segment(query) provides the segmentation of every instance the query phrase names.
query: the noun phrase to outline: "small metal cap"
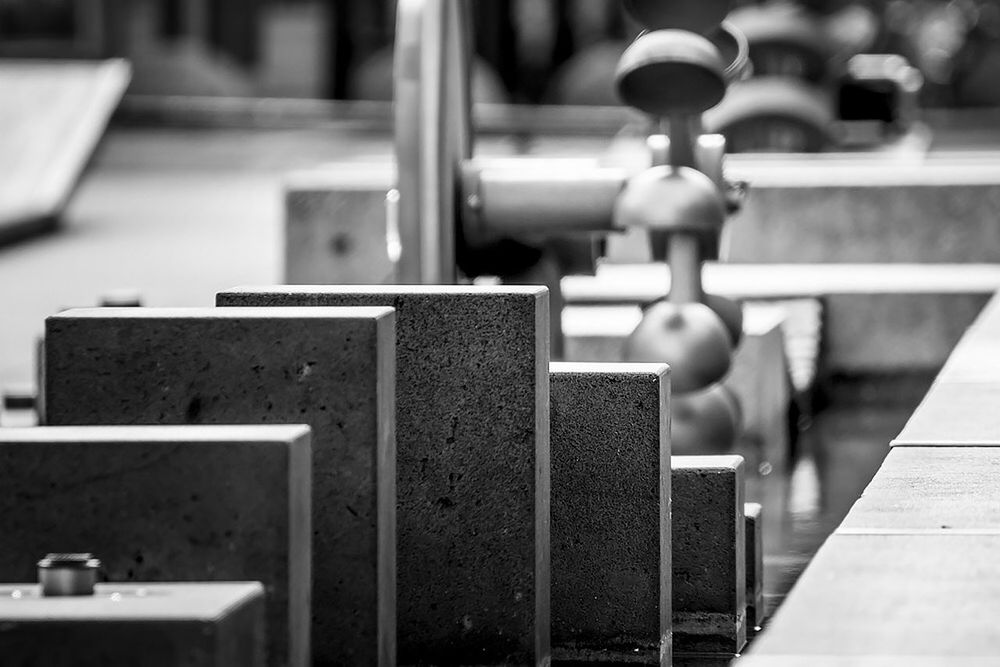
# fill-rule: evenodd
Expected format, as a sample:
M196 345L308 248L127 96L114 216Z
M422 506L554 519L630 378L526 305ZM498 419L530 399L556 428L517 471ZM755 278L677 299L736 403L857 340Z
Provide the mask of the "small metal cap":
M89 595L93 594L101 562L90 553L49 553L37 563L39 580L43 596L70 596Z

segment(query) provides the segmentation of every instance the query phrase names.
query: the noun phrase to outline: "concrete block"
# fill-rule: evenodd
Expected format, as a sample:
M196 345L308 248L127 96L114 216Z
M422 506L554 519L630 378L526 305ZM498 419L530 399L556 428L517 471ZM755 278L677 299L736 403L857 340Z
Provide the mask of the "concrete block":
M441 664L543 664L549 657L549 369L548 293L540 287L398 286L279 286L240 288L217 295L219 306L392 306L397 312L398 532L399 661Z
M809 182L789 182L808 178L804 173L795 178L750 180L753 190L728 232L731 261L771 263L873 262L994 262L1000 259L1000 232L990 222L995 205L1000 205L1000 180L996 173L988 174L988 182L955 182L955 170L937 175L933 170L903 175L899 165L883 165L874 169L900 175L890 184L869 168L847 167L855 172L848 182L841 182L828 165Z
M183 309L105 308L67 311L46 320L46 414L50 424L219 424L306 423L313 429L313 590L312 654L317 664L360 664L392 661L394 645L394 431L394 315L390 309L242 309L202 308Z
M745 568L746 576L746 590L747 624L748 634L753 634L762 624L766 614L764 597L763 534L762 506L758 503L744 503L744 511L746 526L745 530L746 562Z
M387 240L387 192L395 185L395 169L390 163L367 164L329 165L319 169L293 173L287 179L285 195L285 283L300 284L385 283L392 282L395 271Z
M989 294L980 292L957 294L942 291L937 293L911 294L832 294L825 298L826 316L824 323L824 362L829 369L846 374L872 372L908 372L921 369L936 370L940 368L989 298Z
M1000 486L996 481L1000 476L1000 447L897 447L890 451L881 467L838 529L837 533L856 532L905 532L1000 531Z
M893 443L892 446L946 446L950 445L967 446L1000 446L1000 411L996 410L1000 402L1000 380L990 383L969 383L935 382Z
M94 552L101 558L104 570L111 581L200 580L254 580L262 582L267 594L270 665L307 665L310 564L310 437L308 427L271 425L251 428L243 426L198 426L44 427L0 430L0 484L6 491L0 498L0 530L10 548L0 550L0 581L35 580L37 560L49 552Z
M675 653L739 653L746 641L746 564L743 459L739 456L676 456L672 458L672 493L673 633Z
M996 566L1000 535L994 534L898 534L832 535L821 548L788 597L746 653L757 658L795 655L845 659L909 656L918 664L917 659L939 658L936 664L961 665L963 659L990 657L995 663L1000 636L1000 626L996 621L996 602L1000 597L1000 571Z
M663 364L552 363L550 367L552 466L552 639L555 660L641 660L648 664L671 664L671 599L669 369Z
M43 598L37 585L0 584L0 651L5 667L28 667L43 665L50 667L177 667L264 666L264 589L258 582L241 583L168 583L97 584L94 596Z

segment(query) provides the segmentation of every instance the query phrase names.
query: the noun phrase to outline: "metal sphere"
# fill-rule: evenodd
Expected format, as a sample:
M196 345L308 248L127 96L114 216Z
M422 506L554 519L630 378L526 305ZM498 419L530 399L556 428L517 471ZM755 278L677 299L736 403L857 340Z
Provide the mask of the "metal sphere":
M731 391L722 385L716 384L703 391L671 396L671 450L674 455L710 455L727 453L732 451L740 432L742 417L738 399Z
M719 381L730 369L732 349L729 334L720 318L706 305L699 303L676 303L660 300L645 309L641 322L625 341L624 360L634 362L662 362L671 366L671 384L673 392L682 393L701 389Z
M630 229L636 227L661 231L683 231L708 235L718 234L725 223L726 213L717 185L707 176L698 170L687 167L673 168L665 164L649 168L630 178L622 192L615 202L613 213L614 227L621 229Z

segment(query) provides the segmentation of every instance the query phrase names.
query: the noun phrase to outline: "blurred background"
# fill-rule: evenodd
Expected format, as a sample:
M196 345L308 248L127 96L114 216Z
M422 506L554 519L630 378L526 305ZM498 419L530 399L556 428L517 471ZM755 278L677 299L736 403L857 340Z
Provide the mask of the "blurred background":
M274 96L347 100L389 98L395 1L375 0L0 0L0 56L61 58L128 57L135 64L132 93L238 96ZM818 84L830 85L847 59L855 53L898 53L919 69L926 81L919 98L923 107L979 107L1000 105L1000 2L993 0L802 0L798 2L737 3L743 26L762 22L804 43L807 37L816 52L801 57L825 59L821 66L755 58L757 73L800 67L798 73ZM637 30L624 16L620 3L589 0L491 0L474 3L477 68L477 100L494 102L614 105L608 77L627 39Z

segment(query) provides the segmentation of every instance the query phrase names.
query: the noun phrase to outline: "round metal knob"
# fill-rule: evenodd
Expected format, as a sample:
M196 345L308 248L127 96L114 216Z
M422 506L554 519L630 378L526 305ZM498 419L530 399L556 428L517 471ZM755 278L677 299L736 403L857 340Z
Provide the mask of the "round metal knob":
M51 553L37 563L39 580L43 596L69 596L92 595L97 579L97 574L101 564L99 560L89 553Z
M709 454L720 454L730 452L739 434L741 418L741 412L737 397L726 387L717 384L703 391L671 397L671 442L672 452L676 455Z
M733 4L732 0L673 0L669 2L662 0L624 0L624 8L633 18L647 28L656 29L674 28L703 33L714 27L724 19L731 9Z
M710 308L700 303L677 303L661 300L646 308L640 323L626 341L624 351L624 360L634 362L657 362L670 364L671 370L671 386L673 391L680 393L697 390L719 381L729 371L732 351L729 334L721 320Z
M614 226L621 229L637 227L661 231L676 232L680 231L707 235L719 233L725 221L726 212L716 184L707 176L696 169L685 167L675 168L665 165L658 165L643 171L630 179L615 203L613 211Z
M717 48L706 38L691 32L676 30L658 30L640 35L622 54L615 75L616 90L624 103L653 115L698 114L718 104L725 94L727 82L725 72L726 66Z

